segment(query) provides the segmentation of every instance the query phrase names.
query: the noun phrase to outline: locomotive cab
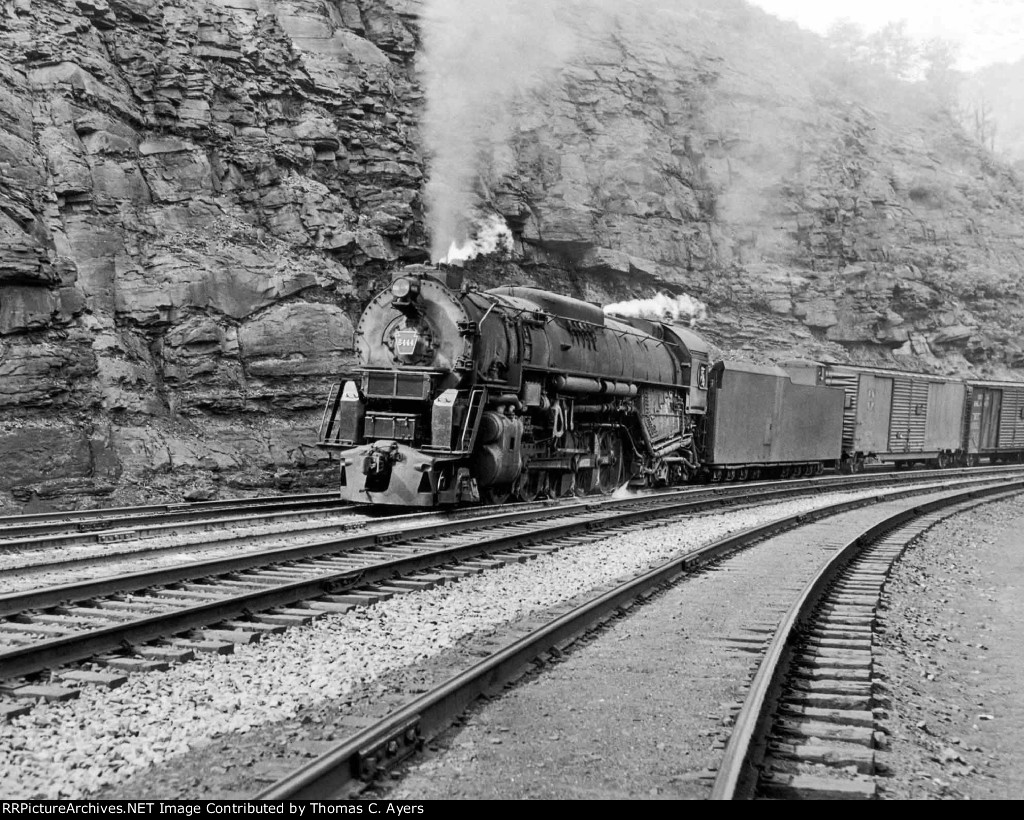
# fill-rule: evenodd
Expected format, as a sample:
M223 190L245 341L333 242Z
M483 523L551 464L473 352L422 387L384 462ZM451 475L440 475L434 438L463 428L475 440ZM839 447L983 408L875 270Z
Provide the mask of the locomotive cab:
M687 382L689 386L686 409L689 414L701 415L707 412L711 365L708 345L699 335L680 325L664 325L667 340L673 343L680 349L682 358L689 361Z

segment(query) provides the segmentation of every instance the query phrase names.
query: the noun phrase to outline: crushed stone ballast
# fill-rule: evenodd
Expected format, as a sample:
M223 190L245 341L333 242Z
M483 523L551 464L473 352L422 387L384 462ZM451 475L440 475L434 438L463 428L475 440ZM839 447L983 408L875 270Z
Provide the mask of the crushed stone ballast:
M704 511L708 506L750 500L750 490L734 488L732 493L718 491L698 501L696 494L676 493L569 506L497 512L408 528L398 532L356 536L124 576L0 596L0 664L8 691L15 696L36 696L30 682L17 681L46 669L214 625L214 629L184 636L186 650L229 651L223 644L252 642L262 633L283 624L306 624L311 616L291 610L359 603L398 587L399 579L415 586L430 581L416 576L447 564L491 556L555 538L632 525L649 519ZM780 484L762 488L759 499L813 491L815 487ZM983 482L994 477L973 476L962 481Z

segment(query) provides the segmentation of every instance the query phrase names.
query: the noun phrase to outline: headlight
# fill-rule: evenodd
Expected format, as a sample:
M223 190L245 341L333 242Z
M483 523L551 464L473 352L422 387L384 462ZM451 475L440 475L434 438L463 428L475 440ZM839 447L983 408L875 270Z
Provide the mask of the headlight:
M417 289L413 280L403 277L395 280L391 286L391 291L394 297L401 299L407 298L414 294Z

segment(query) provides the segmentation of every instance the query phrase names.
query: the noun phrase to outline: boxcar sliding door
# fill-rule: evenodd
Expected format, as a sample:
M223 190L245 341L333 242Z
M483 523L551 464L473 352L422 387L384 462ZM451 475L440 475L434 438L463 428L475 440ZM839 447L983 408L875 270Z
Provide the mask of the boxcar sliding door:
M969 450L973 452L995 448L998 440L999 422L1001 403L1001 391L978 387L973 392L970 428L969 433Z
M857 421L854 439L856 450L866 453L883 453L888 451L889 425L893 387L893 379L861 373L857 401Z

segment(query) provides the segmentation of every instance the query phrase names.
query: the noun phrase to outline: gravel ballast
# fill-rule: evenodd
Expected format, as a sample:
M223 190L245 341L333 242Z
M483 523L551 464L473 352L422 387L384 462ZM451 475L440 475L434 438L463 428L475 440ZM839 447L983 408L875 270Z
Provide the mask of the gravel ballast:
M215 745L225 758L259 757L258 748L267 741L255 730L293 719L314 705L330 702L343 711L361 698L376 700L387 692L377 688L388 674L446 652L468 636L528 617L585 591L741 529L836 501L874 494L870 491L802 499L753 510L730 511L611 537L430 590L396 598L265 639L261 644L239 648L234 656L204 656L166 672L132 675L126 685L112 692L86 688L78 701L37 706L30 715L0 726L0 793L10 797L83 797L103 789L103 796L182 796L182 772L192 779L194 750ZM186 781L198 795L218 796L216 778L210 785L200 778ZM235 777L232 788L256 788L256 783ZM124 782L128 791L121 794L114 784Z
M211 560L368 533L397 531L429 521L441 520L441 516L380 519L357 513L346 513L322 518L315 521L295 521L221 529L206 533L189 531L111 543L53 547L0 554L0 594L73 583L120 574L176 566L186 562ZM54 562L60 562L56 567L47 567Z
M1021 799L1024 789L1024 582L1024 497L984 506L941 523L923 536L896 567L887 588L886 631L880 636L877 669L885 684L889 702L884 725L890 737L878 757L884 773L879 780L881 797L892 799Z

